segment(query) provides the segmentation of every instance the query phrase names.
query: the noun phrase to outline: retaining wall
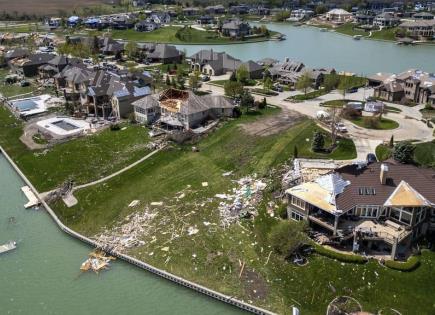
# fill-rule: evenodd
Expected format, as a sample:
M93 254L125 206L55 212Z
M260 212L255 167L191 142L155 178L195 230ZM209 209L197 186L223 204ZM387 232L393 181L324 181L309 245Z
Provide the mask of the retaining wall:
M105 252L109 254L150 272L161 277L188 288L218 300L237 307L243 310L248 311L254 314L269 315L275 315L273 312L254 306L229 296L225 295L202 286L152 266L146 263L127 255L108 249L104 249ZM101 248L101 245L93 240L74 231L63 224L48 204L40 197L38 192L24 174L17 166L4 149L0 145L0 153L2 153L14 169L35 194L48 213L62 231L92 246Z

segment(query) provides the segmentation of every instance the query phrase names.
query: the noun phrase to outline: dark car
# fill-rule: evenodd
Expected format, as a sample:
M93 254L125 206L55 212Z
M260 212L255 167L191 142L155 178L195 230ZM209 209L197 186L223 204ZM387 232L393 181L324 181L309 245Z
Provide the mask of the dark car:
M354 93L358 92L358 88L357 87L353 87L348 89L347 88L346 93Z
M367 154L367 155L366 159L369 164L377 162L377 159L375 154L371 153Z

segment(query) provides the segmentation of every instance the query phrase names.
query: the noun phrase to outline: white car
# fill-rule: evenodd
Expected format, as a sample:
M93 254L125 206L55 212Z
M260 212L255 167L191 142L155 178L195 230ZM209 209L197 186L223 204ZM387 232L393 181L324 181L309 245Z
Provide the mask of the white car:
M336 123L336 129L340 132L344 133L348 131L346 127L343 123Z

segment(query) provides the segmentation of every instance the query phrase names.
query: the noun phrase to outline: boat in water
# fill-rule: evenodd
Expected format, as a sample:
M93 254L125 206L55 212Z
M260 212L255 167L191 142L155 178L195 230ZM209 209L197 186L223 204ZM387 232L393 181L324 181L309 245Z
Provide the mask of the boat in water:
M355 35L354 34L353 39L358 40L360 40L362 37L362 35Z
M17 243L14 241L10 241L2 245L0 245L0 254L2 254L10 251L16 249L16 247Z

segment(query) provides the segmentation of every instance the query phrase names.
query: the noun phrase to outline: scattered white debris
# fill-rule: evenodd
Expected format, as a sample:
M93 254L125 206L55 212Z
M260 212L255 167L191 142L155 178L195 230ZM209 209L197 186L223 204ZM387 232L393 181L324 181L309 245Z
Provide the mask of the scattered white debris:
M208 226L212 223L206 221L202 223L206 226Z
M202 182L202 187L208 187L208 182Z
M122 130L122 131L127 129L127 127L124 127L120 129Z
M134 207L138 205L140 201L138 200L134 200L127 206L130 207Z
M160 249L163 251L168 252L169 251L169 247L164 247Z
M151 202L150 205L153 206L162 206L163 204L163 202Z
M227 176L231 176L233 173L233 171L228 171L230 172L226 172L222 174L222 176L227 177Z
M189 236L197 234L199 231L200 230L194 227L189 227L188 230L188 234Z

